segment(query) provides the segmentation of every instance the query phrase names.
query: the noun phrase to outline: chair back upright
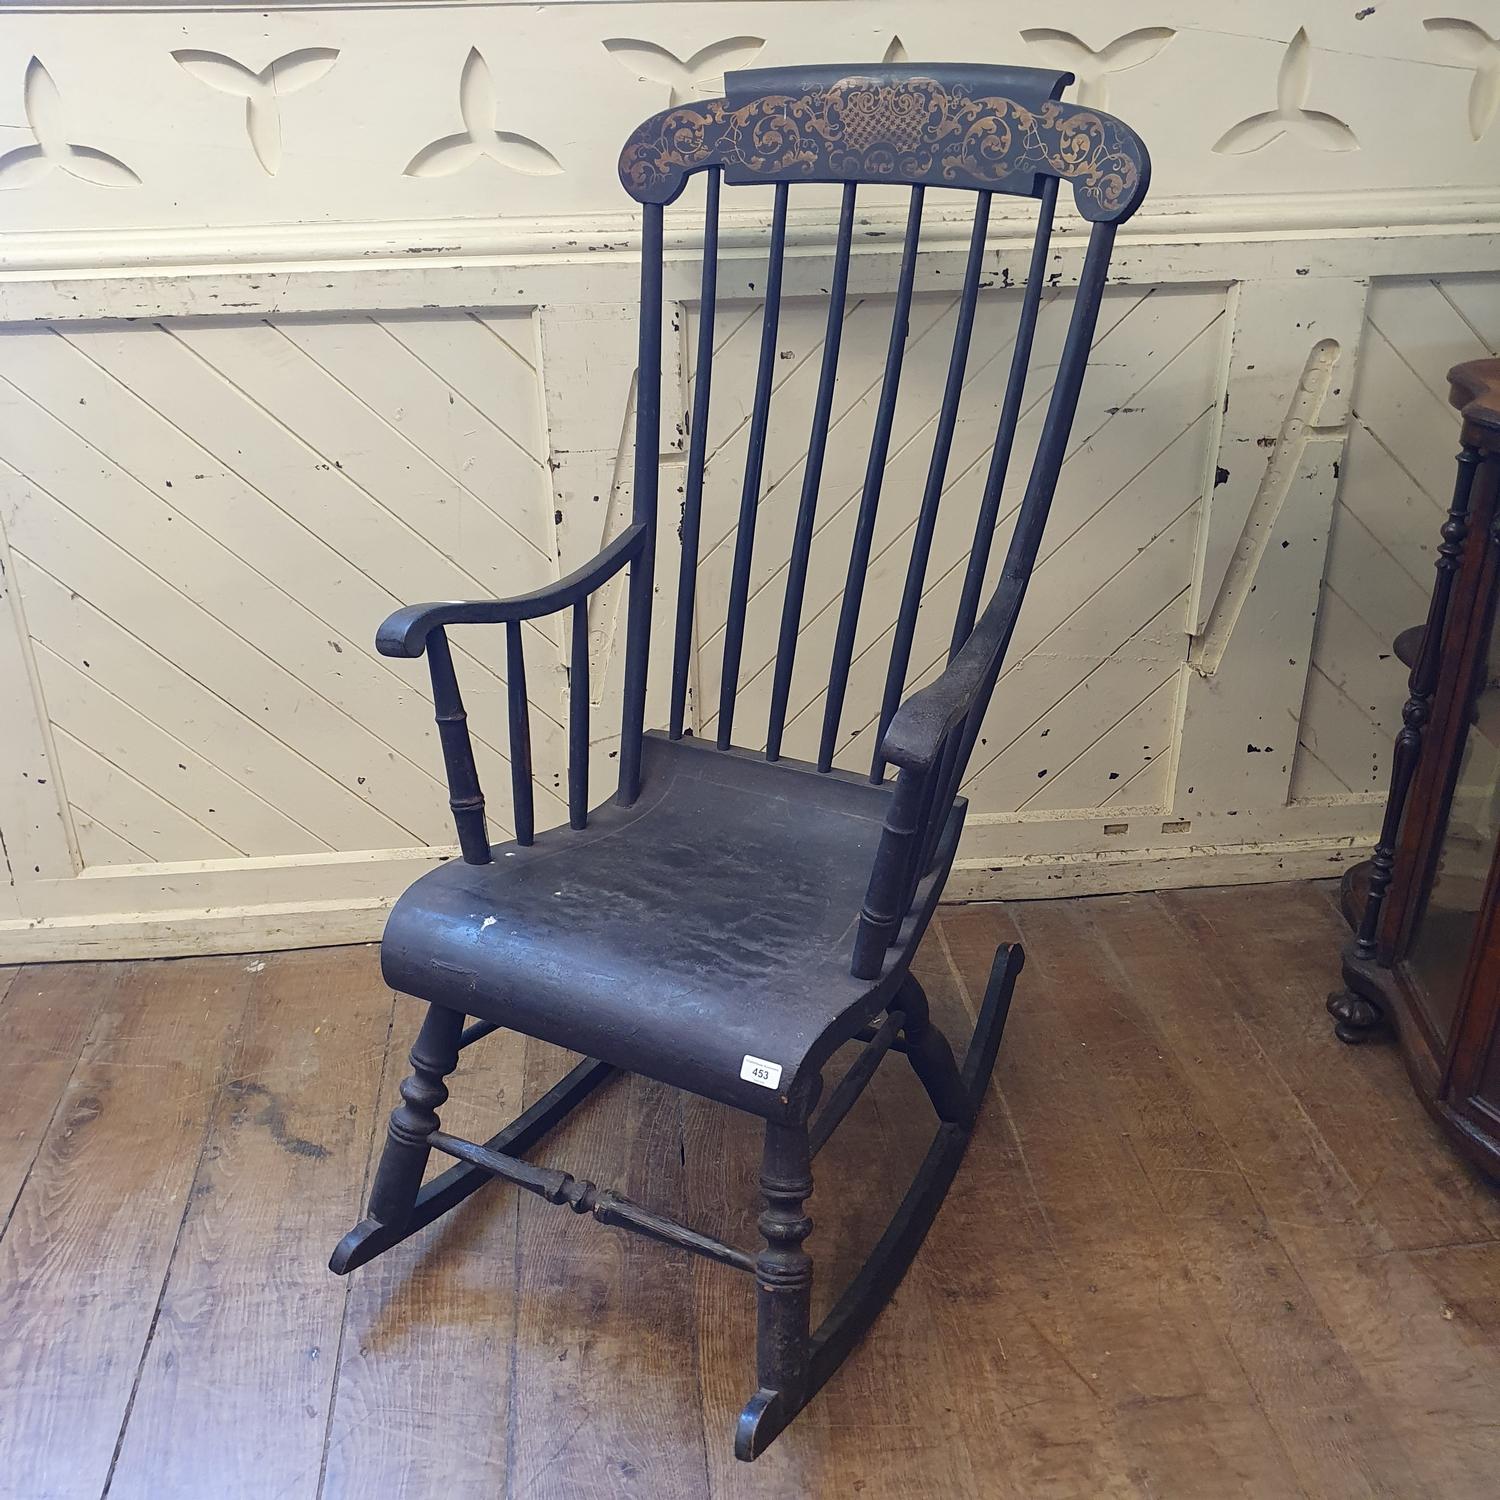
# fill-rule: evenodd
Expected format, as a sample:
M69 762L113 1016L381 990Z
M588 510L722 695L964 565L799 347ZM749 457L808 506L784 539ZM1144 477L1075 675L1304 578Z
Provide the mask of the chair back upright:
M820 66L749 70L726 75L726 96L667 109L641 124L621 152L620 176L628 192L643 204L640 341L632 519L652 532L630 565L620 798L630 803L639 792L658 505L661 400L664 212L697 173L706 177L696 344L670 686L669 734L684 735L693 654L718 294L720 208L723 186L774 184L760 344L723 629L715 740L720 749L733 744L776 363L791 186L802 183L842 183L820 369L782 598L763 753L774 761L782 751L838 372L859 186L907 184L910 194L886 354L823 699L816 766L831 770L838 747L906 350L926 189L969 189L976 201L947 372L887 661L870 777L884 779L881 739L903 695L968 362L994 193L1037 199L1036 225L1006 386L950 639L951 656L974 629L1023 401L1048 260L1059 181L1071 182L1078 211L1092 226L1064 348L1001 578L1025 581L1035 559L1064 453L1098 313L1116 226L1136 209L1147 188L1150 161L1138 135L1111 115L1060 101L1071 74L978 64L898 67ZM972 745L972 735L947 767L951 802Z

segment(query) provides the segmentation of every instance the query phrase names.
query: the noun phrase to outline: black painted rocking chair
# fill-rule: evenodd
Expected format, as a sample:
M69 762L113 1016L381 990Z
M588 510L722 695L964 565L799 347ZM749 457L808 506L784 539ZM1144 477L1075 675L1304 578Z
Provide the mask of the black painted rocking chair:
M1141 203L1150 169L1140 138L1113 117L1058 101L1072 75L1017 68L966 66L757 69L727 76L727 97L670 109L643 123L624 148L620 177L644 209L633 520L591 563L547 588L514 599L410 606L381 626L377 646L386 656L427 656L462 858L419 879L394 907L382 943L382 970L391 987L429 1002L363 1221L336 1248L331 1269L345 1274L430 1224L493 1178L754 1276L758 1315L757 1387L737 1423L736 1454L754 1459L827 1381L887 1302L916 1253L957 1171L991 1075L1022 952L1000 948L963 1065L957 1064L909 968L953 860L967 805L958 794L1038 553L1087 363L1116 227ZM526 1153L616 1069L635 1071L764 1118L762 1248L756 1254L695 1231L588 1181L528 1163ZM864 775L833 768L901 377L926 187L973 190L977 202L946 382L892 641L872 768ZM911 185L887 356L840 610L816 763L781 755L845 312L858 183ZM784 592L765 749L736 748L733 730L777 348L790 182L843 183L819 383ZM775 184L764 317L727 608L716 740L685 734L713 355L721 184ZM992 193L1037 198L1040 207L1010 368L945 671L902 702L984 269ZM890 1050L906 1055L940 1121L929 1151L885 1235L818 1330L810 1329L810 1164ZM697 172L706 174L706 219L668 730L643 732L658 524L664 208ZM1064 177L1091 232L1030 475L993 596L979 609L1047 271L1054 206ZM444 1133L437 1117L461 1049L502 1026L567 1047L587 1060L484 1145ZM479 622L505 624L516 841L492 848L446 629ZM521 622L572 612L567 826L535 835ZM629 566L619 790L608 803L588 809L588 597ZM825 1062L854 1040L865 1047L816 1113ZM458 1164L422 1185L432 1149Z

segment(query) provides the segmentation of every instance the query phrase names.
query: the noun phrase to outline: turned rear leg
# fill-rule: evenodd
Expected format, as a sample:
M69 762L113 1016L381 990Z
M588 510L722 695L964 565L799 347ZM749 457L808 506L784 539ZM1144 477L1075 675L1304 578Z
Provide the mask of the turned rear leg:
M431 1004L410 1054L412 1073L400 1084L401 1102L390 1116L386 1143L370 1196L369 1217L392 1229L404 1229L415 1204L430 1153L429 1138L439 1125L438 1110L449 1097L444 1079L457 1067L464 1014Z
M975 1104L964 1084L946 1036L930 1019L928 1000L918 981L909 974L891 1008L904 1011L903 1034L909 1061L928 1094L940 1119L947 1123L971 1124L975 1113Z

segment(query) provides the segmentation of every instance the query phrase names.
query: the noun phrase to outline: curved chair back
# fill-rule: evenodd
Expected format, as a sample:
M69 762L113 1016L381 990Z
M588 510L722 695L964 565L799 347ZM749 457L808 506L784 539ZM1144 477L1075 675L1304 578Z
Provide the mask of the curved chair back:
M1026 386L1060 181L1071 183L1077 209L1092 227L1070 323L1025 493L1012 532L1005 573L1030 573L1056 482L1097 317L1115 230L1139 205L1149 181L1149 159L1140 138L1117 118L1059 100L1073 75L1026 68L954 66L760 68L727 75L725 97L673 107L649 118L632 134L620 157L620 180L644 208L633 520L652 532L631 564L620 792L627 803L639 793L659 480L664 212L696 173L706 175L706 208L670 695L670 735L685 733L698 592L705 472L716 335L721 185L775 185L759 353L722 635L717 715L698 705L697 722L711 721L720 748L733 744L775 372L792 186L804 183L843 183L818 384L811 411L800 497L786 568L764 743L768 759L781 757L838 372L860 185L909 184L910 198L885 360L823 699L817 767L829 771L838 749L908 337L925 193L929 187L971 190L976 202L948 368L899 608L892 625L871 777L884 778L881 740L903 693L969 357L993 193L1032 198L1040 205L1006 388L951 635L950 654L958 652L975 625ZM954 793L973 737L948 769Z

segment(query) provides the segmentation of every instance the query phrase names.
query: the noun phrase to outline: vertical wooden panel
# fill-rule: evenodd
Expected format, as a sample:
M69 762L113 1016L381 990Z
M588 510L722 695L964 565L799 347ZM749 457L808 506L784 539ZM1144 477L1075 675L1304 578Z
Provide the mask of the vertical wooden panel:
M1352 395L1353 411L1310 660L1309 690L1301 708L1292 797L1384 803L1392 743L1406 696L1405 669L1391 651L1395 635L1424 619L1433 581L1432 565L1453 478L1458 416L1447 402L1446 370L1456 363L1500 352L1500 331L1481 309L1500 294L1500 282L1492 278L1406 281L1372 287Z

